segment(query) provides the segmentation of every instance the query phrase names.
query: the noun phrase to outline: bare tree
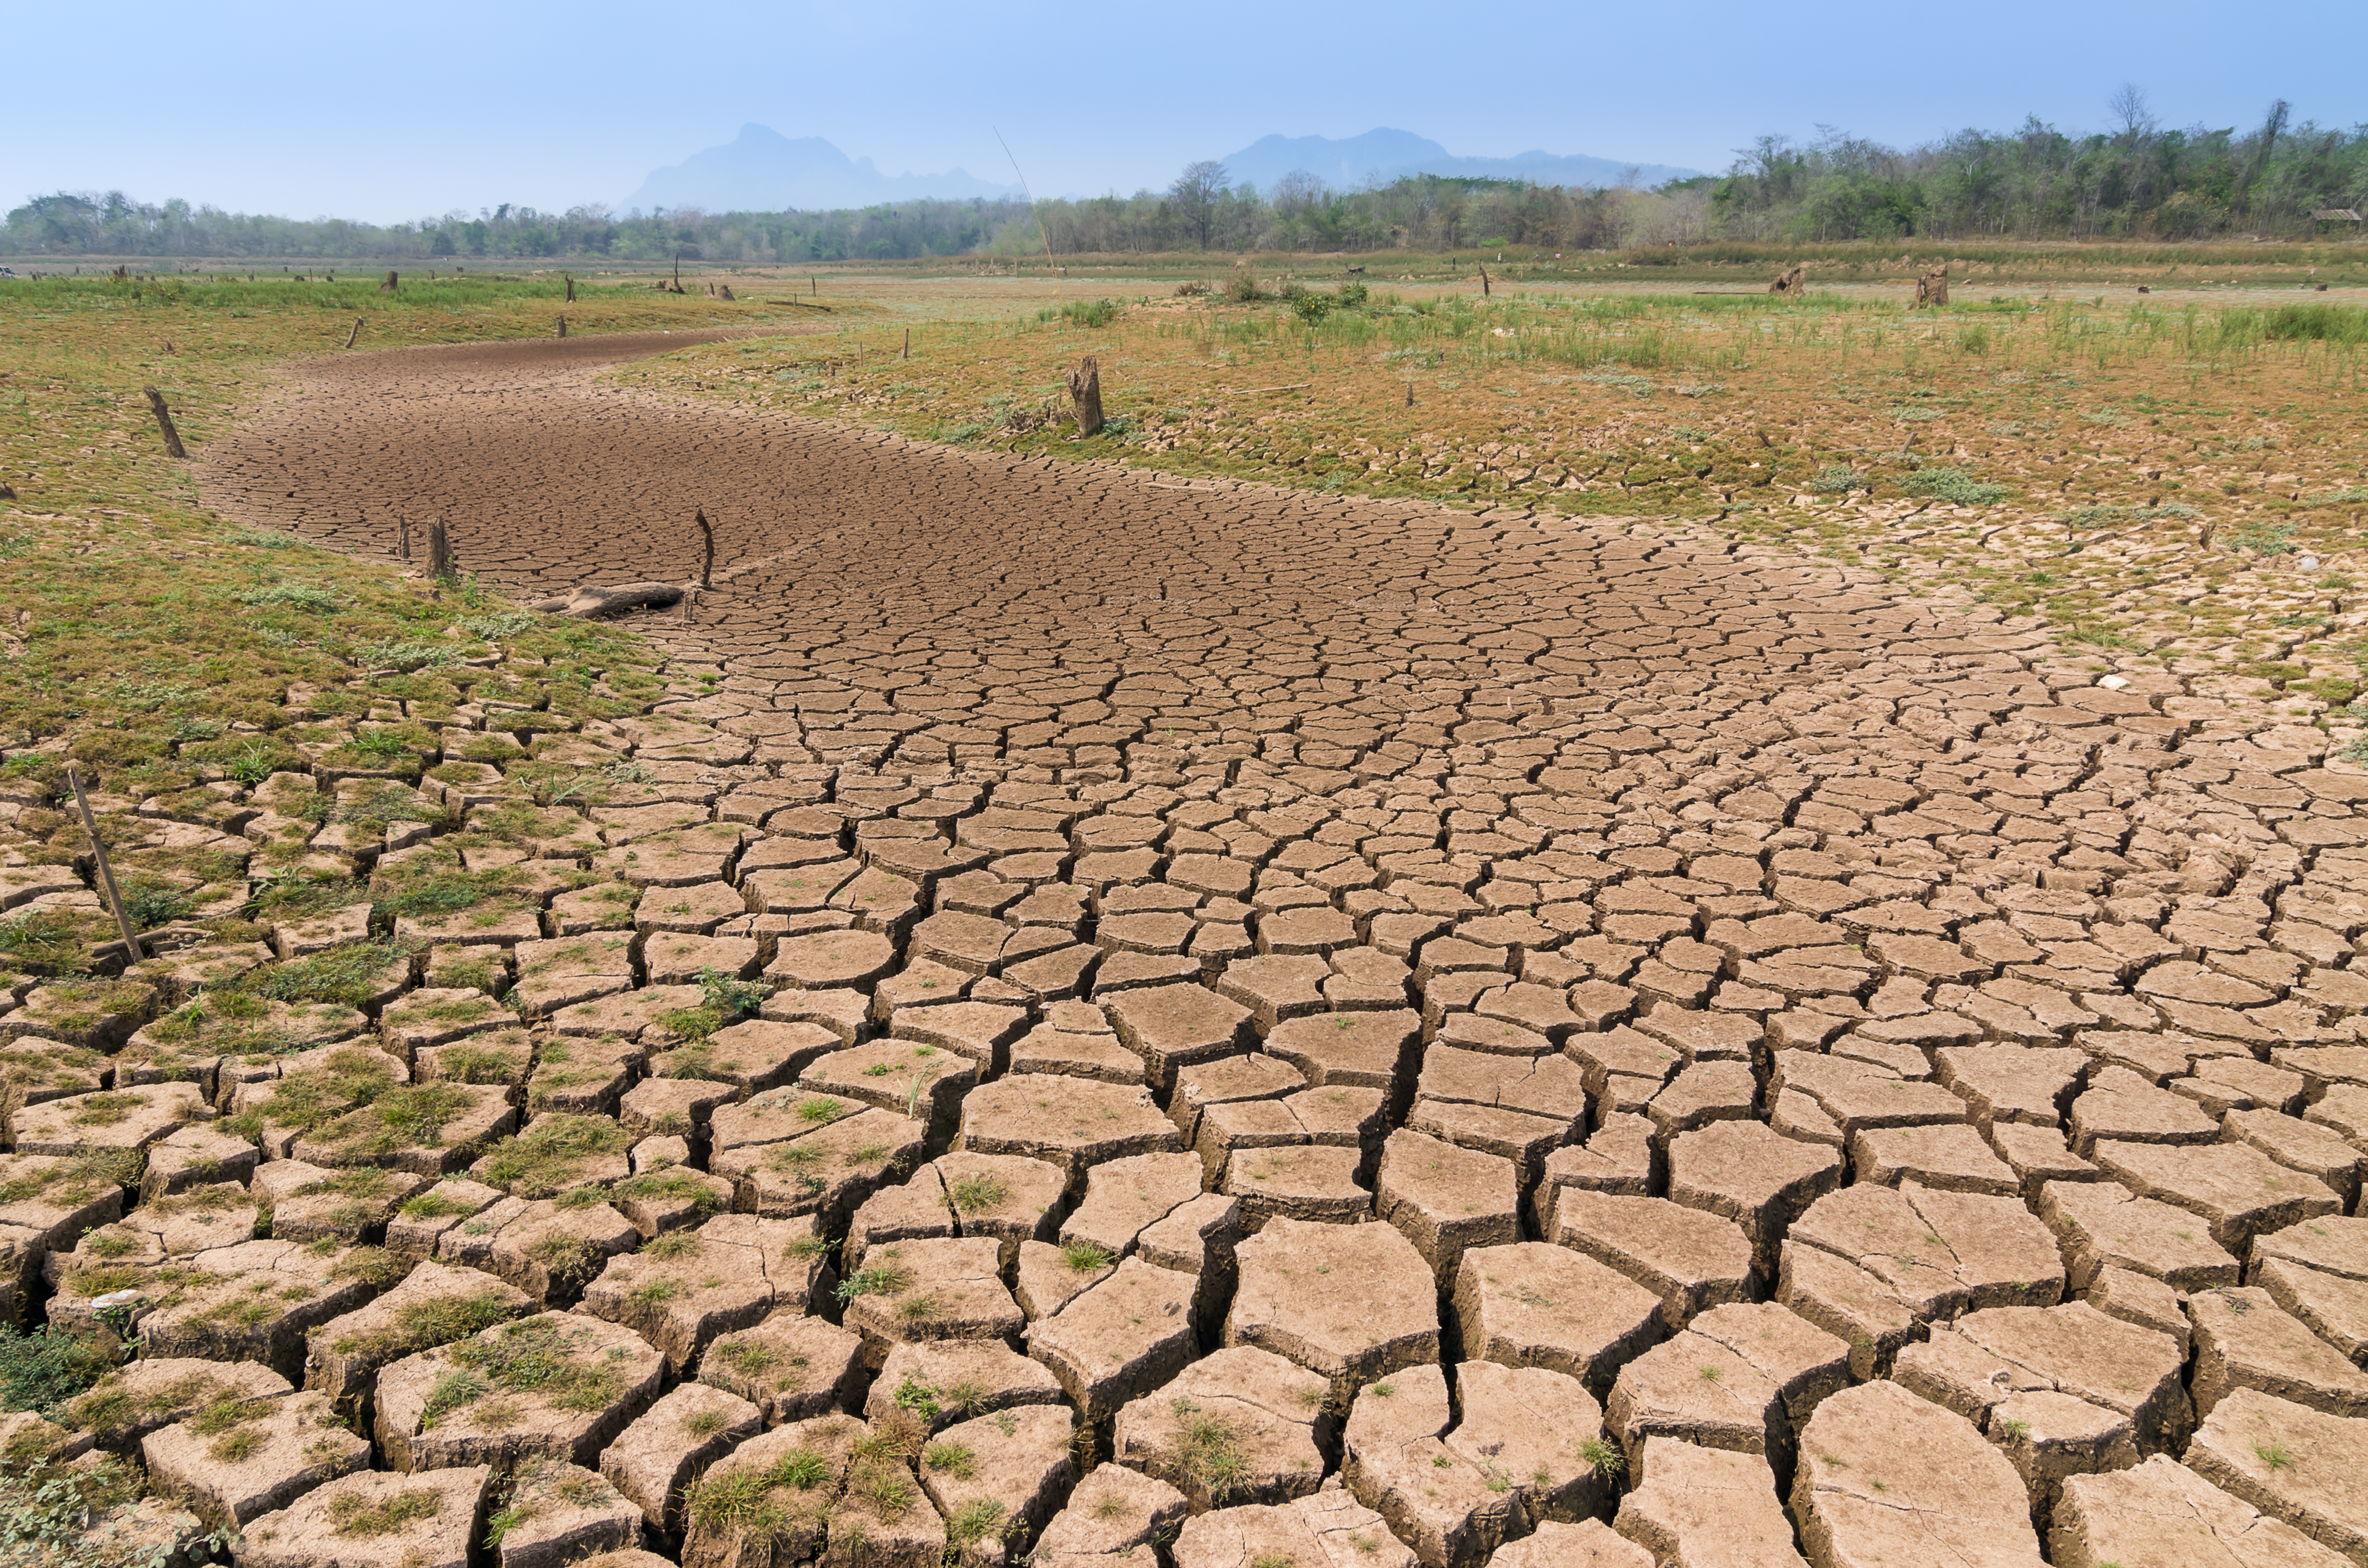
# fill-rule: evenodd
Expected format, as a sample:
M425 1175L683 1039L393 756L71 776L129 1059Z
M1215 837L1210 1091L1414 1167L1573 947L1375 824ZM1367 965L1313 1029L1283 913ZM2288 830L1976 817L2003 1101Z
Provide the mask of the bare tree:
M2134 139L2155 129L2157 122L2145 91L2135 83L2124 83L2110 96L2107 106L2112 119L2118 124L2124 136Z
M1299 215L1322 203L1329 193L1326 185L1320 177L1303 170L1294 170L1285 175L1276 183L1269 203L1279 211L1292 215Z
M2289 103L2282 98L2272 102L2258 138L2251 161L2241 179L2237 192L2239 207L2249 214L2251 207L2251 188L2267 167L2276 142L2284 130L2290 112Z
M1169 194L1190 227L1194 231L1201 249L1207 249L1217 199L1230 186L1230 175L1222 163L1212 160L1200 160L1188 165L1171 187Z

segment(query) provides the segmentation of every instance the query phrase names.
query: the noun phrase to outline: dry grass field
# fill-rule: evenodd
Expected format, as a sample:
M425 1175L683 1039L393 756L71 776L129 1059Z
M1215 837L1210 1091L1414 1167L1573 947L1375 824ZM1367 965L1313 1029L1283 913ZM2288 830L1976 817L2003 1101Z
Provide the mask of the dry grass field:
M2368 426L2360 418L2368 310L2344 293L2260 288L2137 293L2134 286L1960 285L1951 309L1916 312L1897 283L1827 290L1796 301L1729 288L1679 292L1617 284L1372 283L1362 302L1343 303L1337 275L1294 300L1118 291L1128 279L928 283L899 278L833 279L833 289L877 302L879 313L790 344L740 343L692 348L619 372L621 383L865 423L948 442L1295 484L1335 494L1417 496L1454 506L1522 505L1565 515L1668 517L1864 562L1907 580L2044 614L2069 638L2110 654L2142 652L2348 703L2365 652L2356 552L2368 515ZM1062 424L1064 371L1087 353L1098 357L1110 426L1086 443Z

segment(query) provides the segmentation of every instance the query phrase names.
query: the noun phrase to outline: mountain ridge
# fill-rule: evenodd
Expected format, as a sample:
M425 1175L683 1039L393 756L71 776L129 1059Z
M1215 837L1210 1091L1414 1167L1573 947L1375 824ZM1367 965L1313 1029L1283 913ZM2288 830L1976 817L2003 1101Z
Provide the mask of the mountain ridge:
M1020 187L978 179L959 167L940 173L885 175L868 158L851 159L833 143L820 137L789 138L756 122L747 122L732 142L696 152L681 163L654 170L624 202L624 210L666 211L692 208L709 211L856 209L900 199L994 198L1020 195Z
M1254 185L1269 193L1275 183L1292 171L1309 173L1335 188L1356 188L1370 180L1382 182L1414 175L1534 180L1538 183L1597 187L1616 185L1629 179L1645 187L1702 172L1677 166L1630 163L1587 154L1556 154L1535 149L1505 157L1458 156L1436 142L1394 128L1379 127L1357 136L1344 139L1269 134L1222 160L1235 182Z
M623 210L653 212L693 209L711 212L844 210L921 198L991 199L1022 196L1022 187L978 178L959 167L938 173L887 175L868 157L852 158L823 137L791 138L750 121L728 142L700 150L677 164L653 170L623 204ZM1395 128L1380 127L1349 139L1269 134L1222 160L1235 181L1269 193L1284 175L1303 171L1340 190L1417 174L1531 180L1543 184L1600 187L1629 181L1646 187L1698 172L1670 165L1628 164L1588 154L1556 154L1535 149L1508 157L1458 156L1431 140Z

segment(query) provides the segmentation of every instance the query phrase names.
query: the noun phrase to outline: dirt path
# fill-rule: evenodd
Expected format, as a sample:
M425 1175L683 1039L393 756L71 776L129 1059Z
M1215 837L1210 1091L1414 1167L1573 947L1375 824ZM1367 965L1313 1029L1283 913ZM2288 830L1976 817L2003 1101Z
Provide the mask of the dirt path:
M2111 686L2034 629L1911 601L1822 560L1515 513L1472 516L1002 459L826 425L629 396L595 384L620 344L593 341L340 358L211 458L212 501L342 548L387 552L396 515L445 511L467 564L524 592L693 571L695 505L718 522L720 581L694 623L649 619L677 653L676 701L599 739L711 765L682 787L749 831L726 886L672 890L642 930L738 933L778 991L765 1013L975 1060L977 1086L950 1091L930 1143L1064 1165L1074 1203L1098 1162L1165 1146L1239 1210L1126 1284L1212 1257L1270 1219L1387 1221L1269 1228L1195 1301L1186 1356L1237 1342L1280 1346L1342 1391L1446 1351L1578 1369L1600 1395L1637 1347L1714 1301L1779 1300L1862 1378L1968 1304L2051 1304L2086 1290L2117 1318L2180 1324L2173 1282L2236 1281L2254 1235L2351 1199L2358 1161L2297 1113L2358 1067L2356 1038L2362 777L2321 767L2325 736L2161 676ZM1611 1409L1632 1463L1646 1431L1711 1429L1708 1337L1636 1363L1665 1381ZM1954 1466L2005 1468L1964 1419L1915 1402L1960 1454L1908 1446L1893 1483L1954 1509ZM1529 1254L1434 1315L1464 1246L1561 1241L1610 1267L1567 1278ZM1134 1355L1121 1318L1044 1317L1021 1261L1030 1346L1060 1369L1062 1324ZM1140 1388L1062 1380L1088 1421L1129 1399L1157 1414L1172 1368L1141 1362ZM1349 1483L1413 1540L1429 1517L1372 1460ZM1381 1315L1328 1327L1338 1291L1405 1309L1408 1348L1372 1352ZM2107 1215L2108 1177L2175 1207ZM1357 1282L1328 1291L1287 1282L1312 1257ZM1820 1421L1874 1421L1854 1392ZM619 846L649 824L593 813ZM1466 1422L1483 1383L1458 1371Z

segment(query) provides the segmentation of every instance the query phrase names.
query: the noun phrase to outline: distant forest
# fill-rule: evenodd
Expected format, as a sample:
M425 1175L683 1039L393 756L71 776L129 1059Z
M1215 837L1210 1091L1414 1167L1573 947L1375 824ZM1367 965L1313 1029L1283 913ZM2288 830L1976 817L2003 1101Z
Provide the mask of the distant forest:
M2075 137L2032 119L2010 133L1968 131L1907 152L1836 134L1807 145L1765 137L1727 171L1649 189L1543 187L1517 181L1417 176L1349 191L1293 174L1266 191L1232 184L1220 165L1193 164L1166 190L1041 202L919 199L857 210L641 214L585 206L557 215L518 206L387 225L230 213L177 200L149 206L118 193L61 193L32 199L0 223L0 254L198 258L653 262L680 256L707 264L757 265L997 255L1090 253L1429 250L1488 247L1567 252L1718 240L2206 239L2358 234L2359 223L2314 218L2322 210L2368 210L2368 124L2343 130L2289 124L2283 102L2255 129L2162 129L2128 88L2113 103L2120 129Z

